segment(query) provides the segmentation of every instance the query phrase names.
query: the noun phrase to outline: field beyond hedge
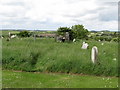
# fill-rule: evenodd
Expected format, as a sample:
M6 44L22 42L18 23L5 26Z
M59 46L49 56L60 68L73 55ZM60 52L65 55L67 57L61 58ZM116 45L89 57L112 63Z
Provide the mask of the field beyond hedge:
M78 41L74 43L59 43L54 41L56 40L52 39L48 39L42 38L44 39L37 38L35 42L33 38L24 38L20 39L15 38L17 39L13 39L10 41L6 41L6 39L3 39L2 46L2 65L3 69L16 70L36 72L51 72L70 73L76 73L93 75L112 76L118 76L118 64L118 43L114 42L101 42L91 41L87 41L89 45L89 49L85 50L81 49L82 43L84 41ZM99 53L98 58L100 63L101 64L97 65L92 64L91 59L91 48L95 45L98 47ZM101 45L101 43L104 43L104 45Z

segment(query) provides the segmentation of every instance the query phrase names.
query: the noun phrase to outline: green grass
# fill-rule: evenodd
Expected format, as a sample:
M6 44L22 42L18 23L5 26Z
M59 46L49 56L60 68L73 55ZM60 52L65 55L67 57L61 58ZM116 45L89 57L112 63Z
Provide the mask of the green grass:
M19 31L7 30L3 31L1 31L3 36L7 37L9 35L9 31L11 34L18 34L19 32Z
M58 73L60 74L52 73L38 73L22 72L8 71L4 70L6 71L3 71L2 83L2 87L5 88L116 88L118 84L118 78L114 77L99 77L95 76L81 75L76 75L62 74Z
M89 49L85 50L82 50L81 48L83 40L79 41L78 41L75 43L58 43L53 39L43 39L37 38L35 42L33 38L23 38L22 40L20 39L13 39L10 41L6 41L6 39L3 39L2 48L3 54L2 59L3 69L9 69L27 71L46 72L53 72L72 73L80 73L92 75L105 76L118 76L118 66L117 68L118 60L118 44L114 42L103 42L104 43L103 47L101 44L102 42L90 41L86 41L89 43ZM91 59L91 48L95 45L98 47L99 53L98 57L100 64L101 65L96 65L92 64ZM115 58L116 60L113 59Z
M9 31L11 34L16 34L20 33L20 31L12 30L5 30L1 31L1 34L0 35L2 35L6 37L9 35ZM56 31L36 31L32 30L34 31L30 31L28 32L33 32L37 35L41 34L45 34L48 33L46 34L50 33L48 34L56 33Z

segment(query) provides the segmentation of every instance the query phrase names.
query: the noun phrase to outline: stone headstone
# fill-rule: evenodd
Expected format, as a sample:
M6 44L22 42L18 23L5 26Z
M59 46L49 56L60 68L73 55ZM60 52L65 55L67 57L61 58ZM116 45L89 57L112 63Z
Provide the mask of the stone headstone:
M88 49L88 45L89 47L88 43L83 42L82 47L80 48L84 49Z
M9 37L11 37L11 33L10 32L8 33Z
M63 36L59 35L61 36L56 36L55 41L58 42L62 42Z
M94 46L91 51L91 59L94 64L98 62L98 58L97 60L98 54L98 48L95 46Z
M16 38L16 35L13 35L9 38L13 39L11 38Z
M75 40L77 39L73 39L73 42L77 41Z
M69 34L69 32L66 32L65 35L66 42L67 41L71 40L70 39Z

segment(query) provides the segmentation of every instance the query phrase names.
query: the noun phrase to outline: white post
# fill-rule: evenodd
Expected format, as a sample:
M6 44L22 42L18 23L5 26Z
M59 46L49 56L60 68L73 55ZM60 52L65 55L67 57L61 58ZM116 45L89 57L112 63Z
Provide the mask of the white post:
M97 58L98 54L98 48L95 46L94 46L91 51L91 59L94 64L98 62Z

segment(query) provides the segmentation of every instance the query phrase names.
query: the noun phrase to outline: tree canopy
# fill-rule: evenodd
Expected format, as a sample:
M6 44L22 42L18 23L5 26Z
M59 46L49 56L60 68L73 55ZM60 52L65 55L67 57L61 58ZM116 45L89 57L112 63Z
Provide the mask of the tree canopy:
M88 30L83 27L85 26L81 25L77 24L79 25L75 25L70 28L66 27L62 27L58 28L57 33L59 35L63 35L64 36L66 32L69 32L70 37L70 41L71 40L75 38L78 39L82 39L86 38L88 34Z
M88 30L83 27L85 26L81 25L75 25L71 27L72 30L74 34L74 38L81 39L86 38L88 33Z
M19 32L18 36L23 37L30 37L31 35L31 33L30 32L25 30L26 31L20 31L20 34Z

